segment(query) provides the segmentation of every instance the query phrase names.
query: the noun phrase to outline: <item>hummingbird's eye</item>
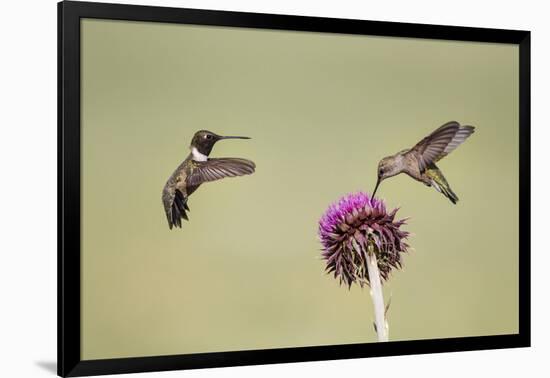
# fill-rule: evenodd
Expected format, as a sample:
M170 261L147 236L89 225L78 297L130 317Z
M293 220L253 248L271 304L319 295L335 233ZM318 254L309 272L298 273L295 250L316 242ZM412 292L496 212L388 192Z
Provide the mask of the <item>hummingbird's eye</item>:
M210 134L206 134L206 139L212 139L212 135Z
M379 176L382 176L384 174L384 170L385 169L381 168L379 170Z

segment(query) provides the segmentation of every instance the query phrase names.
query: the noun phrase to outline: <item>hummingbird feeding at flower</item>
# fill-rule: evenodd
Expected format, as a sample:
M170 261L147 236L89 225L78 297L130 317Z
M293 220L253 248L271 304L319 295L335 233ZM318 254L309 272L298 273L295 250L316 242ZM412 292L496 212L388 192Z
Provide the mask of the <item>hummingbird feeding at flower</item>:
M200 130L195 133L190 146L190 153L171 175L165 185L162 194L162 199L170 230L175 226L181 228L182 219L189 220L186 211L190 211L187 203L190 195L203 183L225 178L252 174L255 170L255 163L249 160L238 158L208 158L215 143L225 139L250 139L249 137L239 136L221 136L206 130Z
M414 146L412 148L403 150L393 155L385 157L378 164L377 180L375 188L372 196L373 198L381 182L386 179L397 175L401 173L405 173L414 179L434 188L445 196L455 205L458 200L457 195L453 192L443 174L435 163L442 159L450 153L466 140L474 131L474 126L463 126L454 120L443 125L424 138Z

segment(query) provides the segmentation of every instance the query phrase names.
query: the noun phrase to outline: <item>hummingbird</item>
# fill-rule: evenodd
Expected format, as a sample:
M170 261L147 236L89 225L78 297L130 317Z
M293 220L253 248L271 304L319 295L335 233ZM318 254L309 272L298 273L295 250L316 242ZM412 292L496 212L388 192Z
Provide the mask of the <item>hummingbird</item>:
M210 158L209 156L216 142L227 139L250 139L249 137L239 136L221 136L206 130L200 130L195 133L190 145L190 152L186 159L180 164L168 179L162 192L162 200L170 229L182 226L182 219L189 220L186 211L190 211L187 204L189 196L203 183L218 180L228 177L248 175L255 172L255 163L249 160L238 158Z
M372 196L373 198L381 182L387 178L392 177L401 173L405 173L414 179L423 183L428 186L432 186L446 197L454 204L458 201L458 197L452 190L440 169L434 164L450 153L466 140L474 131L474 126L463 126L455 121L450 121L438 128L411 148L403 150L393 155L385 157L378 164L377 180L375 188Z

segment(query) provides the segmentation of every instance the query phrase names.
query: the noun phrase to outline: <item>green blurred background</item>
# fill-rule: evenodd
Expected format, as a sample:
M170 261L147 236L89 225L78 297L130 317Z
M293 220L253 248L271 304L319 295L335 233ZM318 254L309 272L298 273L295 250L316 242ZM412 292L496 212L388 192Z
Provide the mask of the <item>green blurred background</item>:
M439 164L461 201L455 206L437 192L402 175L382 183L379 194L391 208L401 206L398 216L412 217L406 229L414 233L409 242L415 249L405 257L405 269L394 273L385 287L386 299L393 296L389 317L391 340L400 340L517 333L518 321L518 49L512 45L327 34L84 19L82 28L82 358L90 359L335 344L374 342L373 315L368 289L339 287L338 282L324 273L316 223L329 204L348 192L374 189L378 159L412 145L449 119L476 126L476 134ZM168 177L186 155L194 131L205 128L220 134L251 136L252 140L223 141L215 146L212 156L247 157L258 164L255 175L206 184L190 197L190 220L183 229L169 230L161 202L161 190Z

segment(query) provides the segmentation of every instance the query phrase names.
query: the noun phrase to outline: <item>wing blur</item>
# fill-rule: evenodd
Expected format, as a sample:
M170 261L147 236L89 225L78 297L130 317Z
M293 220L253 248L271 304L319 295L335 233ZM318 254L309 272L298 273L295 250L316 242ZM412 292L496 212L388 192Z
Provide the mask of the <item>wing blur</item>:
M211 158L204 162L194 162L194 168L187 178L188 185L199 185L205 182L209 182L219 180L228 177L234 177L246 175L249 175L255 172L255 165L251 160L236 158Z
M188 164L185 162L175 171L166 184L163 190L162 199L167 219L170 229L174 227L182 228L182 219L188 220L187 212L190 210L187 204L189 195L195 191L202 183L207 182L214 181L228 177L233 177L246 175L254 173L255 169L255 164L250 160L235 158L212 158L203 162L193 161Z
M424 172L429 165L438 161L449 154L467 139L474 131L474 126L461 126L457 121L452 121L445 124L437 129L414 146L411 150L419 154L419 167L421 172Z

